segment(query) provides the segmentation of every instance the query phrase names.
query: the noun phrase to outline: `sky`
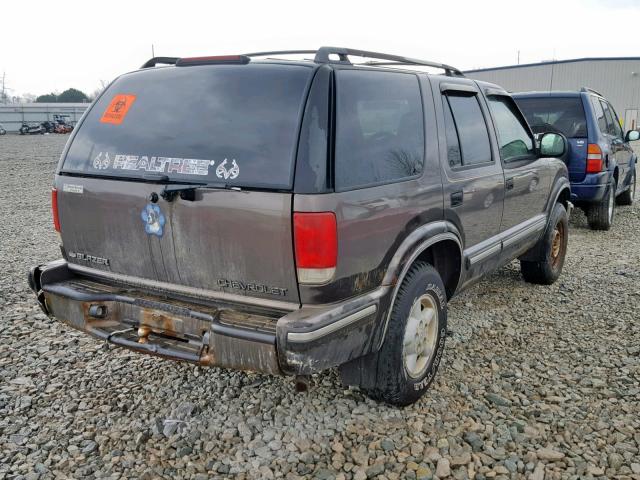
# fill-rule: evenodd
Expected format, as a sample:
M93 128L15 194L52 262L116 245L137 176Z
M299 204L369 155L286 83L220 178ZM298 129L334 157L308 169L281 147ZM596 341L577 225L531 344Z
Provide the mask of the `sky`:
M603 56L640 56L640 0L491 0L351 1L345 0L248 2L240 0L214 1L181 0L177 1L67 0L62 2L31 0L4 2L0 11L0 87L4 71L10 96L28 93L38 95L74 87L90 94L120 74L136 69L150 57L152 44L156 55L187 56L230 54L285 49L314 49L323 45L348 47L396 54L447 63L462 70L516 64L520 53L520 64L555 59Z

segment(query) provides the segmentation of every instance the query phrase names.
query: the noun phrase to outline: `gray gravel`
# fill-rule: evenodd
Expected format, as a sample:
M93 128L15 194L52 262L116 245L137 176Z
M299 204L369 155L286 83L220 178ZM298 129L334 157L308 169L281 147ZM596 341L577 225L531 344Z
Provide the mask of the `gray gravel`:
M568 259L561 279L551 288L524 284L516 262L497 272L450 303L450 326L452 331L440 373L429 393L419 403L401 410L372 402L356 390L343 390L334 371L314 377L314 387L306 394L295 394L291 380L167 362L117 349L105 351L98 342L45 317L39 310L24 279L30 265L57 258L59 252L50 214L49 191L53 172L66 136L0 137L0 255L3 271L0 281L0 478L297 478L344 479L515 478L605 478L640 479L640 208L620 207L612 232L591 232L580 211L572 217Z

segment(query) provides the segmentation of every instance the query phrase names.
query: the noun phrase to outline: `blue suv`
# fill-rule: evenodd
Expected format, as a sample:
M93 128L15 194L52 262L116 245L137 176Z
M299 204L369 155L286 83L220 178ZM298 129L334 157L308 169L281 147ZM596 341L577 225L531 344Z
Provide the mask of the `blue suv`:
M618 117L613 107L600 93L584 87L579 92L574 91L564 92L557 91L517 93L513 97L527 119L534 133L539 134L549 132L562 133L567 137L570 147L567 156L567 163L571 185L572 201L585 211L590 228L597 230L608 230L613 222L616 203L620 205L630 205L634 202L637 158L628 142L640 139L640 132L632 130L624 134Z

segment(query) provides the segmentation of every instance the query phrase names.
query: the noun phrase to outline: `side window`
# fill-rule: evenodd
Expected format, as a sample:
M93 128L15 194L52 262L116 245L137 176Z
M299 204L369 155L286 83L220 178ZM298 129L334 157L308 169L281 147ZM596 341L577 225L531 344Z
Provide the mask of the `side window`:
M599 129L601 133L607 133L608 129L607 122L605 116L604 111L600 102L596 97L590 97L591 101L597 121Z
M489 106L495 123L499 145L500 155L504 162L529 158L535 154L533 140L527 128L523 123L522 117L514 103L509 97L497 96L488 96Z
M609 108L607 103L601 100L602 107L605 115L607 127L606 131L609 135L616 136L617 132L614 123L615 123L610 109Z
M336 71L336 129L335 152L335 186L338 191L367 185L392 182L417 175L422 171L424 159L424 126L422 100L417 76L413 74L349 70Z
M449 164L453 167L475 165L492 162L492 158L488 130L476 94L454 93L450 92L443 96L443 107L445 114L445 128L447 140L447 152Z
M443 106L445 121L445 129L447 144L447 156L448 162L451 167L457 167L462 166L462 159L459 138L456 126L454 121L449 103L445 96L443 98Z
M611 113L612 118L613 122L614 135L619 137L621 138L624 136L622 128L620 124L619 118L613 107L610 103L606 102L608 109Z

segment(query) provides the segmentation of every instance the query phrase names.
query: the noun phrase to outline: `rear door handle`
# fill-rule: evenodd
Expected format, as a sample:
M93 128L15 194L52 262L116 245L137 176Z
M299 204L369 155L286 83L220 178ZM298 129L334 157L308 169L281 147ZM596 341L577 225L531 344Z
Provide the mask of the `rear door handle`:
M463 204L463 191L457 191L452 193L450 197L451 201L451 206L453 207L458 206Z
M512 178L507 178L505 184L507 190L512 190L514 187L514 179Z

